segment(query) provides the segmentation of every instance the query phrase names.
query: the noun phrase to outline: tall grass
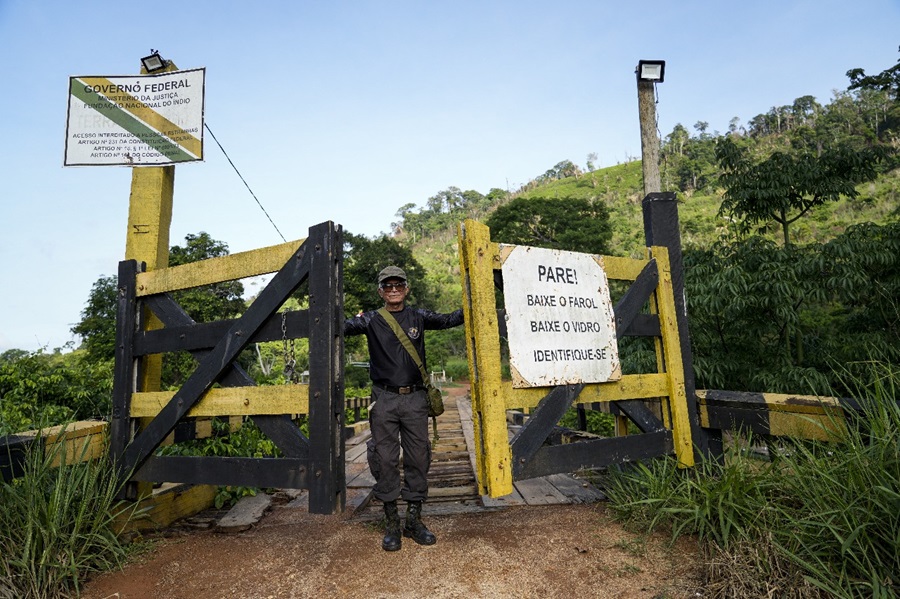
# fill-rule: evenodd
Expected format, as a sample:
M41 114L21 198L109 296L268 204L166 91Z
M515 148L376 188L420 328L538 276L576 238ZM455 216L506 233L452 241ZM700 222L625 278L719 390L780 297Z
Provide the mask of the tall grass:
M88 443L82 447L80 458L67 465L64 444L56 444L46 451L41 443L34 443L27 453L24 476L9 482L0 482L0 599L68 597L79 593L81 584L89 573L109 569L122 563L127 550L116 534L116 517L131 518L135 504L121 506L115 499L119 484L107 457L83 463Z
M887 598L900 596L900 408L897 403L898 372L891 366L873 364L876 375L857 385L856 398L862 406L860 417L853 420L845 438L835 444L797 440L780 443L777 458L770 462L759 460L740 442L729 451L723 464L707 462L690 471L679 471L672 460L661 460L612 474L607 492L613 510L622 520L643 528L667 527L674 535L695 534L700 539L707 557L708 592L720 597L866 597Z

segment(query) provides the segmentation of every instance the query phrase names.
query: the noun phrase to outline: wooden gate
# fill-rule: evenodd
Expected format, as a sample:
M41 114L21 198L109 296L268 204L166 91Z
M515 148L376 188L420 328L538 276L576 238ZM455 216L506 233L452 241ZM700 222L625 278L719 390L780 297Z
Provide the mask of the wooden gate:
M311 512L329 514L343 509L345 501L344 456L342 237L341 227L328 222L310 228L308 239L269 248L146 272L134 259L119 264L116 354L110 451L122 475L133 481L173 482L309 489ZM178 424L201 417L248 416L284 455L279 458L157 456L157 449ZM233 320L198 324L167 294L172 291L278 271L241 317ZM250 343L308 337L310 347L309 384L258 387L235 360ZM197 359L198 367L176 392L146 392L139 388L141 356L187 350ZM309 309L279 315L278 308L306 283ZM291 418L298 414L308 414L310 435L305 437ZM151 313L164 325L161 329L145 330Z
M464 285L464 308L476 444L476 465L481 493L497 497L513 492L513 481L674 453L683 467L692 466L701 440L692 378L686 377L685 363L690 361L689 346L678 330L687 326L678 309L669 250L666 246L648 247L642 259L600 256L608 279L633 282L614 308L617 339L627 335L654 337L657 360L656 373L624 374L620 381L517 389L501 377L500 338L505 329L505 315L496 307L495 288L502 288L502 258L498 244L491 241L488 227L469 219L459 226L460 261ZM628 417L642 434L551 445L544 443L569 406L610 402L611 410ZM521 408L533 409L527 422L510 441L508 435L506 410ZM645 202L646 233L649 241L654 235L653 213L646 202L669 201L674 209L674 194L651 194ZM640 400L660 398L662 419ZM677 241L677 211L674 226Z

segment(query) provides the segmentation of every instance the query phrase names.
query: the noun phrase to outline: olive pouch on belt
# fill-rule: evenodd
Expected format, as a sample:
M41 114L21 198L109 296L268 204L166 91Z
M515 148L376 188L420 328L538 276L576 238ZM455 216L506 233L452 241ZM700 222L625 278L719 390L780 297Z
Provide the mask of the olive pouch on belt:
M443 398L441 390L429 384L427 387L427 394L429 406L429 411L428 415L435 418L441 415L444 411Z

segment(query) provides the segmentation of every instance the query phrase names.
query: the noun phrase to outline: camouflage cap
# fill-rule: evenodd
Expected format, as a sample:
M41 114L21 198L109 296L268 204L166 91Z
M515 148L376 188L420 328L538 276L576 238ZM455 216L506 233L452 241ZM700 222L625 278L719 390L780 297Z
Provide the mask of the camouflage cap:
M393 265L385 268L378 274L378 283L381 284L385 280L391 278L398 278L406 281L407 277L404 271L398 267Z

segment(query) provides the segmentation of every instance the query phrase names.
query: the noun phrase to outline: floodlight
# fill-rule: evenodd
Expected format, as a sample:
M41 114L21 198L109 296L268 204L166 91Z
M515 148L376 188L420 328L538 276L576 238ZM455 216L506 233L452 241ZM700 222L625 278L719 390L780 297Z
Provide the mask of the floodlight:
M158 51L152 50L152 54L146 57L141 58L141 61L145 70L150 73L164 69L168 64L166 60L161 57Z
M638 66L636 71L637 77L639 81L659 82L664 82L665 61L659 60L639 60Z

